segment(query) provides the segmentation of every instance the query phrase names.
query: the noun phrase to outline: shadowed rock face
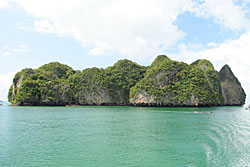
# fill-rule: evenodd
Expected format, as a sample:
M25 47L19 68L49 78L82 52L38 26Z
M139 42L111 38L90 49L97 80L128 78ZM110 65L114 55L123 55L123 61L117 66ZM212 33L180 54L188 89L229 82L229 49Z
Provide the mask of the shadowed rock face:
M221 84L222 89L223 101L224 99L223 105L241 105L245 104L245 101L246 95L240 83L236 77L234 75L231 69L228 65L224 65L226 66L223 66L219 73L219 80Z
M91 68L80 71L76 71L66 65L55 62L44 65L37 69L25 69L18 73L14 77L12 86L10 88L8 96L9 100L12 104L19 105L72 105L76 104L81 105L124 105L147 106L208 106L231 105L243 105L245 101L245 93L238 80L233 74L229 66L225 65L219 73L215 71L213 66L208 60L198 60L190 65L185 63L171 60L166 55L161 55L156 58L152 64L148 67L141 66L129 60L121 60L106 69L96 68Z

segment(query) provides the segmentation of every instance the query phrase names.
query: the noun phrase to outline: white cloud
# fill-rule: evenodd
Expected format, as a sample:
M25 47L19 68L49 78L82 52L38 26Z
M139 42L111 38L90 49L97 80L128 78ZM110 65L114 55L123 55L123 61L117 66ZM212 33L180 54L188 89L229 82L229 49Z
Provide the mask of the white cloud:
M198 6L195 10L197 15L200 16L207 18L211 18L210 17L214 18L215 22L224 26L232 30L238 30L246 28L247 30L249 27L249 21L246 17L246 14L248 11L243 10L243 6L238 5L233 2L233 0L204 0L202 4Z
M194 12L198 17L214 18L215 22L233 30L238 30L249 27L249 22L246 17L246 12L239 4L237 5L231 0L203 0L201 4L196 3L191 0L158 0L154 1L146 0L108 0L104 1L92 0L74 0L70 1L64 0L38 0L34 1L26 0L14 0L18 4L35 17L34 26L36 31L40 32L55 33L59 36L69 36L81 42L83 46L89 49L89 55L116 55L124 58L126 57L134 59L150 59L154 55L161 53L172 47L177 42L185 37L185 32L181 31L174 23L179 15L187 11ZM197 45L193 47L202 47Z
M120 57L124 57L142 59L146 59L165 50L173 45L179 40L184 38L186 34L180 30L178 28L174 23L176 20L178 15L186 11L191 11L194 3L190 0L178 0L172 1L158 0L154 1L146 0L129 0L125 1L121 0L109 0L105 1L91 0L74 0L70 1L62 0L38 0L34 1L26 0L16 0L16 2L37 19L34 23L35 31L42 32L55 33L59 36L69 36L81 42L83 46L90 49L89 54L92 55L116 55Z
M0 47L4 49L9 49L9 46L8 45L4 45Z
M215 47L219 45L214 42L211 42L206 45L209 47Z
M59 36L69 36L81 42L85 48L90 48L89 55L116 55L120 57L125 57L141 59L146 59L150 58L154 55L165 51L170 48L180 40L184 38L186 34L178 28L175 22L178 16L186 11L193 12L199 17L214 18L215 22L233 30L240 30L245 28L249 28L249 21L246 17L247 12L240 3L235 2L239 0L202 0L201 3L195 3L198 1L186 0L157 0L153 1L149 0L108 0L104 1L92 0L38 0L34 1L26 0L11 0L18 4L29 13L33 15L35 19L34 24L35 31L40 32L55 33ZM29 27L21 25L25 29L30 29ZM9 0L1 0L6 2ZM198 45L193 47L199 47Z
M38 0L34 1L26 0L13 0L28 12L33 15L35 19L34 24L35 31L40 32L55 33L59 36L69 36L81 42L83 46L89 49L89 55L116 55L120 57L126 57L134 59L150 59L153 55L161 53L172 47L177 42L185 37L185 32L181 31L174 23L179 15L187 11L194 12L198 17L214 18L215 22L233 30L238 30L249 27L249 22L246 17L246 13L240 5L236 5L232 0L203 0L201 4L196 3L191 0L158 0L154 1L146 0L108 0L104 1L92 0L73 0L69 1L65 0ZM193 47L199 47L198 45Z
M176 54L170 55L172 58L176 58L183 61L190 63L198 59L207 59L211 61L214 65L217 70L219 71L223 65L228 64L232 69L232 70L242 84L247 94L250 95L250 79L249 74L250 68L249 64L250 60L250 31L240 36L240 38L235 40L228 40L220 44L216 44L214 43L209 45L215 47L208 49L204 49L200 51L194 51L184 44L182 44L180 53ZM248 103L250 103L250 97L248 97Z
M3 53L2 57L5 58L11 55L11 52L7 51Z
M1 47L5 50L4 51L1 57L4 58L6 58L12 55L14 55L18 53L22 53L30 51L29 50L28 46L25 44L23 44L19 45L19 46L15 48L10 48L12 47L5 45Z
M14 52L20 53L23 52L28 52L29 50L27 45L26 44L22 44L17 48L10 49Z
M12 83L12 81L14 77L14 76L17 71L13 72L11 72L4 74L0 74L0 100L7 100L8 91Z
M9 0L0 0L0 8L5 8L9 7Z
M107 49L105 48L97 47L99 48L94 48L89 51L88 54L91 55L96 56L103 55L107 55Z
M36 21L34 22L35 30L38 32L53 33L55 32L54 26L47 20L38 20L40 21Z
M25 25L25 24L20 22L16 22L15 25L22 30L31 31L33 30L33 27L31 26Z
M34 1L28 0L13 0L23 8L35 18L34 25L36 31L41 32L54 33L60 36L69 36L81 42L83 46L89 49L89 55L112 55L125 58L151 60L152 56L163 53L185 37L186 33L179 29L175 23L177 16L187 11L195 13L198 17L209 18L213 18L215 22L221 25L232 30L249 30L249 21L246 16L248 13L240 3L235 4L237 0L202 0L200 4L195 3L191 0L157 0L153 1L149 0L107 0L103 1L93 0L38 0ZM221 44L215 43L209 43L207 47L211 49L203 49L205 46L198 44L180 44L180 55L174 55L177 59L191 62L199 58L205 58L211 60L217 69L226 63L230 65L236 75L250 94L250 81L247 75L248 71L250 71L248 63L250 50L250 37L249 33L245 33L238 40L227 40ZM0 4L7 1L0 0ZM250 0L243 0L246 4ZM23 27L29 30L29 27Z

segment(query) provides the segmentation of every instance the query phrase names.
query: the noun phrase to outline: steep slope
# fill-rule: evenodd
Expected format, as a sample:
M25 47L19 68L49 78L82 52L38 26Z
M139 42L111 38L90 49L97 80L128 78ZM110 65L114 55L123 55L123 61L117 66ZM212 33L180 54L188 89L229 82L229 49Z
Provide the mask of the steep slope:
M119 104L129 104L129 98L130 90L137 82L143 78L146 71L146 67L142 66L139 65L129 60L125 59L126 60L121 60L116 63L112 66L108 68L105 70L107 75L108 75L109 87L112 89L111 94L113 94L115 99L117 99Z
M223 105L241 105L245 104L245 101L246 95L243 88L238 80L234 75L231 69L228 65L224 65L226 66L223 66L219 73L219 80L221 84L222 89L222 93L224 101Z
M129 96L130 88L136 84L144 75L146 68L135 63L131 61L124 59L126 60L121 60L116 63L112 66L106 69L102 69L94 68L83 70L80 74L76 74L70 77L70 82L75 95L75 99L74 102L79 104L92 105L129 105Z
M17 105L70 105L74 104L85 105L125 105L148 106L208 106L231 105L243 105L245 102L246 95L240 83L233 73L228 65L223 66L219 73L214 70L213 64L206 60L198 60L190 65L185 63L172 60L164 55L159 55L149 67L141 66L127 59L119 61L112 66L105 69L97 68L89 68L82 71L76 71L66 65L55 62L44 65L37 69L28 68L23 70L15 75L13 82L9 90L8 98L11 103Z
M189 65L185 63L171 60L166 56L162 55L157 57L150 67L148 68L144 78L140 81L131 89L130 98L130 102L136 105L157 106L206 106L217 105L218 101L214 98L216 95L212 88L209 85L208 80L206 76L204 71L197 65Z
M72 93L70 89L69 90L69 85L67 80L70 74L76 73L73 69L65 65L55 62L44 65L37 69L25 69L15 75L12 86L10 88L8 96L9 101L14 104L21 105L63 105L70 104L72 100Z
M212 98L214 98L216 102L216 105L222 105L223 103L223 98L221 88L222 90L221 85L219 81L219 77L212 64L212 63L207 60L203 59L195 61L190 65L194 66L199 67L204 73L210 88L212 89L213 93L212 95L211 93Z
M81 73L73 75L69 78L69 83L70 81L71 88L74 93L74 97L73 104L89 105L93 105L110 104L114 103L113 98L111 97L109 92L107 83L106 78L107 77L104 69L93 68L89 68L82 71Z

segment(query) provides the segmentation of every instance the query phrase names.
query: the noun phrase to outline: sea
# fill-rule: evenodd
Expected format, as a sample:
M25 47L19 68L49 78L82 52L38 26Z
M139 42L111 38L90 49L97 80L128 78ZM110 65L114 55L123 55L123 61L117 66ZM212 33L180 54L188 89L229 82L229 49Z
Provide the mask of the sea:
M246 110L242 107L220 107L198 108L137 107L99 106L54 107L28 107L4 105L0 107L0 167L207 167L245 167L250 166L250 110Z

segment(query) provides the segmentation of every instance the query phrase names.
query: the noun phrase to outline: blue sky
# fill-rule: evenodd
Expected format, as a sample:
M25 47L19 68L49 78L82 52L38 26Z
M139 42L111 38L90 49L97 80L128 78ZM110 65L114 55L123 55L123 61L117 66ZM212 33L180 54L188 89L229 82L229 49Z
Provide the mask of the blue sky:
M143 65L149 65L158 54L165 54L173 59L183 61L189 63L198 59L209 59L218 71L225 64L229 64L235 74L241 82L247 94L250 94L250 79L247 72L250 71L249 61L250 45L250 25L249 8L250 0L203 0L199 1L195 0L178 0L174 1L166 0L158 0L154 1L144 0L109 0L101 2L96 0L74 0L70 1L60 0L38 0L34 1L28 0L0 0L0 99L6 100L8 91L13 77L16 72L27 67L36 68L46 63L53 61L58 61L80 70L90 67L106 67L114 64L117 60L127 58ZM247 98L247 103L250 103L250 98Z

